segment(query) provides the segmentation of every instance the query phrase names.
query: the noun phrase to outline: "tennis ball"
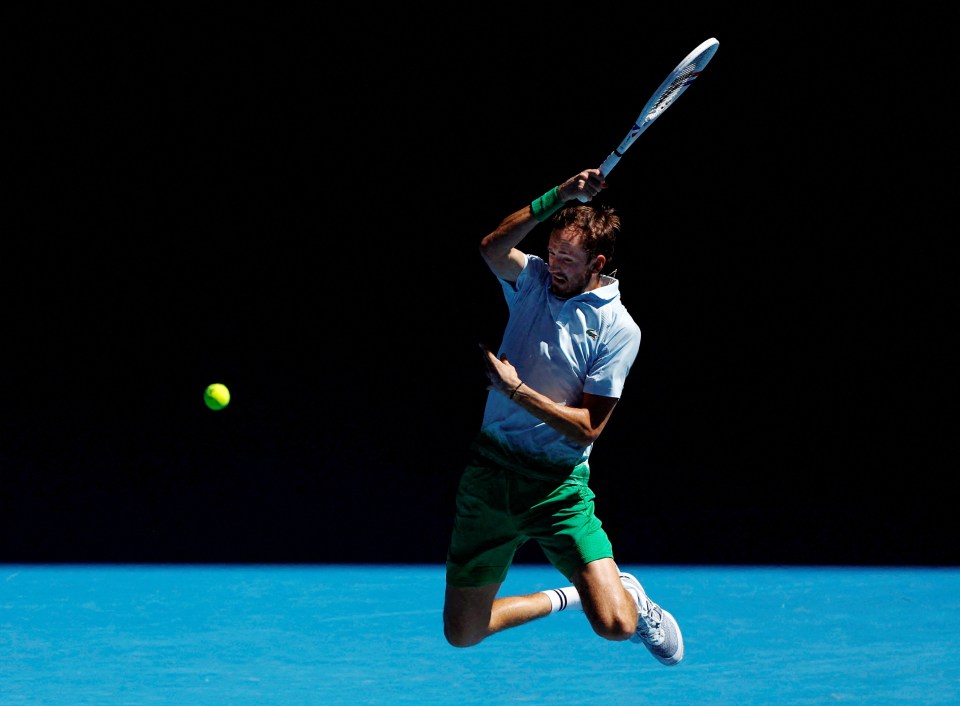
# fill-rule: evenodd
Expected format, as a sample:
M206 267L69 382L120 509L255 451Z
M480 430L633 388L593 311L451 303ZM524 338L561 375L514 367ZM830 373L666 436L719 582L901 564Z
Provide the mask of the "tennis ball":
M204 395L204 401L207 407L215 411L225 408L230 403L230 393L228 389L225 385L219 383L215 383L209 385L206 389Z

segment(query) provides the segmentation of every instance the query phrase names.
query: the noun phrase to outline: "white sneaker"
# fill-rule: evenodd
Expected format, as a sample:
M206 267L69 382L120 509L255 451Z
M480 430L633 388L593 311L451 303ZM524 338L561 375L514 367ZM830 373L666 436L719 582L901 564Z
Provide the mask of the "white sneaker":
M684 651L682 636L678 625L673 616L648 598L640 583L632 574L621 572L620 579L627 591L636 598L638 609L638 621L636 633L629 639L633 642L644 644L653 656L663 664L671 666L678 664L683 659Z

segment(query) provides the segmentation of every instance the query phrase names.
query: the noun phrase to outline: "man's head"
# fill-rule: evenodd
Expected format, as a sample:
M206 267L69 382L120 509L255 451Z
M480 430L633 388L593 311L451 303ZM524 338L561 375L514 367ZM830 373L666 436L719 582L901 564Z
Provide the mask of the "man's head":
M550 222L552 228L547 247L549 270L552 278L551 291L557 296L568 298L596 288L600 285L600 275L612 262L616 238L620 228L620 220L612 208L587 205L566 206L551 217Z

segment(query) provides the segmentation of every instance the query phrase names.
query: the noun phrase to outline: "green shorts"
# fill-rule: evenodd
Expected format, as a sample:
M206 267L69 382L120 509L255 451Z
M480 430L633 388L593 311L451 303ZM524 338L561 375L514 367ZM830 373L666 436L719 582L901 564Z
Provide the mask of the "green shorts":
M587 462L576 466L567 477L551 480L523 475L475 453L463 471L457 494L454 524L446 562L446 584L457 587L476 587L503 582L517 550L531 538L538 543L549 561L569 580L575 571L590 561L613 557L611 543L594 512L594 494L588 486L589 470Z

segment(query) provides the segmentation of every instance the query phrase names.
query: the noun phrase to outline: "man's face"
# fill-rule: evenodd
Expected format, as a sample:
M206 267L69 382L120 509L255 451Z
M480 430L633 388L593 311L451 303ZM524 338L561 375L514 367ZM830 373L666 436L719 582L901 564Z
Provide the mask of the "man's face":
M583 293L593 282L592 278L593 272L587 259L587 254L581 245L582 236L576 229L569 227L562 230L556 228L550 235L547 248L549 272L552 279L551 290L557 297L568 298Z

